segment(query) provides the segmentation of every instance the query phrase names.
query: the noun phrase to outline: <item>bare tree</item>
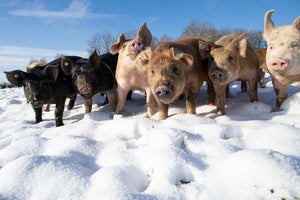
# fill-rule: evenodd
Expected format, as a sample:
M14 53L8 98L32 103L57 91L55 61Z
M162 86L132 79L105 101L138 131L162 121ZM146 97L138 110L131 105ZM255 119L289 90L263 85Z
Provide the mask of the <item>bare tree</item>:
M172 41L172 38L166 35L168 34L164 33L160 38L159 42L160 41L161 42L165 42Z
M157 37L153 36L152 37L151 46L155 48L159 43L159 39Z
M31 58L29 62L29 65L35 62L42 62L47 63L46 58L41 58L39 59L35 58Z
M181 34L181 38L184 38L194 36L200 37L205 40L210 41L216 41L217 39L217 31L211 23L206 22L206 21L201 23L196 20L192 20L189 25L183 30Z
M125 37L125 39L131 39L136 37L136 35L137 31L133 30L132 31L128 31L124 33L123 33Z
M99 55L110 51L110 46L116 41L117 37L110 32L106 31L102 33L100 33L98 32L94 34L90 40L88 40L88 53L91 54L96 50Z
M266 48L267 46L266 41L263 39L262 34L263 32L262 31L258 31L252 30L253 31L248 31L247 34L247 38L251 44L251 45L253 49Z

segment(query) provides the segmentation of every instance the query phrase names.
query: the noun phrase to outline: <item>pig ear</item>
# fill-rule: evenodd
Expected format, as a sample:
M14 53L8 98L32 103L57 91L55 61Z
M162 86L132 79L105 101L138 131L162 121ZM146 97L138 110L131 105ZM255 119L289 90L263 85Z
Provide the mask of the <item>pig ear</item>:
M299 33L300 31L300 16L297 18L296 18L292 25L292 27L293 29L298 31Z
M246 57L247 43L247 37L245 33L241 34L234 39L231 43L232 47L244 58Z
M273 29L275 29L275 26L272 20L271 19L272 13L273 15L274 10L269 10L271 11L268 11L265 15L264 33L264 39L267 40L267 37L268 39Z
M119 52L122 46L125 41L125 36L122 34L120 34L120 35L115 43L111 45L110 49L113 54L115 54Z
M96 53L96 49L91 55L89 58L89 62L91 66L95 67L100 66L100 56L98 56L97 51Z
M18 87L21 87L22 85L22 83L26 76L26 73L20 70L13 70L15 71L5 72L4 72L6 75L8 81L12 84Z
M146 22L139 28L139 29L137 33L136 38L141 40L142 41L144 46L150 46L151 44L152 39L152 35L150 31L147 27Z
M68 57L62 56L61 59L61 67L65 74L70 75L72 71L73 66L73 62L72 60L67 58Z
M46 80L55 82L57 79L59 70L58 66L59 68L59 65L49 65L47 66L46 66L42 73L43 73L43 74L46 79Z
M203 40L199 40L198 43L199 47L199 51L202 58L208 58L210 56L210 52L212 49L218 47L212 42L208 42Z
M173 48L169 48L171 49L169 50L173 56L176 60L180 60L184 61L187 65L188 66L190 67L193 63L193 56L189 54L187 54L182 51L178 48L177 48L171 47Z

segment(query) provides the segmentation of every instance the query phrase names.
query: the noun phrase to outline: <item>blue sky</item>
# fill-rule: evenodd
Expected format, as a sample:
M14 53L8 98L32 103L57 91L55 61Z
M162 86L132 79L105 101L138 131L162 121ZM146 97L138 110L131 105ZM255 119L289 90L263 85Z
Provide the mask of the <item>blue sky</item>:
M56 0L0 0L0 22L1 26L0 37L0 71L18 69L24 69L31 58L46 58L49 62L57 53L72 54L87 57L87 41L91 38L94 33L108 31L118 35L123 32L137 30L142 23L146 22L153 36L160 37L165 33L175 39L179 37L183 29L193 20L198 20L200 23L206 21L211 23L217 28L228 26L253 30L263 30L264 20L264 15L268 10L275 9L273 17L276 26L291 24L300 13L300 0L281 0L277 1L269 0L254 0L250 1L236 0L221 0L167 1L159 0L143 1L129 0L125 1L113 0L101 0L97 1L87 0L70 0L66 1Z

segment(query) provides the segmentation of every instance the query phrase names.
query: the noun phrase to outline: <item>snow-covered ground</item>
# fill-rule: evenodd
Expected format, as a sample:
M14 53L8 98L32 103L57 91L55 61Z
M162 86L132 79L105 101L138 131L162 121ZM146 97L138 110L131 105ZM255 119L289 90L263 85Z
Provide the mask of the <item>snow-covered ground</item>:
M44 121L38 124L34 123L34 113L30 105L26 103L22 88L4 89L0 91L0 200L21 199L47 200L52 199L72 200L77 199L95 200L104 199L112 200L127 199L184 199L191 200L206 199L211 200L224 199L300 199L300 88L294 84L289 87L289 98L285 101L282 112L272 112L275 106L275 96L269 75L265 78L267 88L258 90L259 102L249 103L248 95L240 92L239 83L235 82L230 89L230 96L226 101L226 116L216 116L214 106L207 106L206 87L202 87L198 100L197 115L185 115L185 100L179 100L171 105L169 112L170 117L164 121L158 121L158 113L151 119L145 118L146 111L145 100L141 91L135 91L132 100L125 104L124 118L112 120L109 106L97 106L105 99L99 95L94 96L93 112L85 114L80 96L77 97L75 108L70 111L65 110L64 115L65 126L56 128L54 118L54 105L51 106L51 111L43 114Z

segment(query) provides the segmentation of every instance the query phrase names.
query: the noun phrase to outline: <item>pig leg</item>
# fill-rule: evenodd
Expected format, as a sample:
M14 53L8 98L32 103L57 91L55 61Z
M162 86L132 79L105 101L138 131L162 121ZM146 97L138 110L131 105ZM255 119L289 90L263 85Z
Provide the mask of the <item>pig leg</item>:
M77 93L73 95L70 97L70 99L67 109L70 110L74 107L76 98L77 97Z
M117 91L118 97L118 101L116 110L116 114L121 115L124 107L125 106L126 98L127 95L129 91L129 89L123 88L121 90L121 86L119 84L118 87Z
M56 127L64 125L63 122L63 120L62 120L64 108L65 102L66 99L63 99L63 100L56 103L56 106L54 114L55 114L56 126Z
M107 99L108 97L108 102L110 106L114 112L116 111L117 103L117 91L115 87L114 88L106 93Z
M159 120L165 120L168 116L168 112L169 104L165 104L159 101L157 101L159 109Z
M50 110L50 104L46 104L45 111L45 112L49 112Z
M187 95L186 104L186 112L189 114L196 114L196 106L198 93L197 92L189 91Z
M250 100L251 102L258 101L257 88L258 83L256 82L258 82L257 78L253 79L252 79L248 81L249 85L249 94Z
M88 98L82 97L83 102L85 107L85 113L90 113L92 110L92 98Z
M217 87L215 84L214 88L216 93L217 101L217 114L220 115L224 115L225 113L225 106L226 92L226 88L230 86L228 85L219 85L221 86L217 85Z
M241 92L247 92L247 85L246 81L241 81Z
M147 113L148 117L152 118L151 117L155 114L155 98L153 94L152 93L150 88L149 88L145 90L146 94L146 99Z
M215 105L215 101L216 95L212 82L210 80L206 80L207 84L207 88L208 104L210 106Z
M265 88L264 80L265 72L263 72L260 68L259 75L259 80L260 86L261 88Z
M280 108L282 104L287 97L288 93L288 88L289 84L284 84L280 82L274 77L272 77L272 81L275 92L277 97L276 104L276 111L280 111Z
M35 115L36 123L38 123L42 121L42 107L38 108L33 108L35 113Z

